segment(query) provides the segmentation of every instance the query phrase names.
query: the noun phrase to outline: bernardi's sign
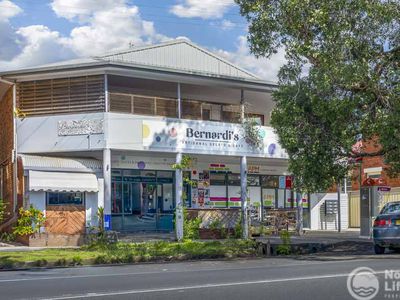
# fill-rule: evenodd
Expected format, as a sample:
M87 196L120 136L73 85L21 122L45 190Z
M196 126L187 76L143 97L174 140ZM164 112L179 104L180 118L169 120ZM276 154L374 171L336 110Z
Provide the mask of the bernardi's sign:
M263 147L257 148L247 142L245 132L243 128L240 124L234 124L211 122L182 120L182 121L174 121L142 120L142 129L143 147L147 149L161 149L170 150L174 152L179 151L191 153L208 154L249 155L277 158L287 158L287 154L280 146L277 142L277 137L271 128L263 126L259 128L259 134L262 141Z

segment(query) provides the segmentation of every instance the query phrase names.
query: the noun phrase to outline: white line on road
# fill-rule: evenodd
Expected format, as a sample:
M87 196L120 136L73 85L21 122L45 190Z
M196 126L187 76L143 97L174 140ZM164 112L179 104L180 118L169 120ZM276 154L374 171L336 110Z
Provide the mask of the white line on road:
M100 297L113 296L117 296L139 294L149 293L166 292L187 290L209 288L227 287L236 286L253 285L260 284L277 283L295 281L300 281L313 280L334 278L341 277L346 277L351 273L341 273L339 274L322 275L314 276L309 276L289 278L279 279L263 280L227 283L209 284L196 285L179 287L175 287L152 289L133 290L123 291L96 293L93 292L84 294L76 295L64 296L48 298L41 298L41 300L58 300L79 299ZM377 271L373 274L384 274L386 271Z
M154 274L158 274L161 272L158 270L156 271L135 272L119 273L90 274L86 275L76 275L70 274L63 276L32 277L26 278L0 279L0 283L18 282L29 281L54 280L67 279L87 278L106 277L129 276L139 275ZM224 271L235 271L256 269L273 268L291 267L300 266L309 266L311 267L317 265L324 264L339 263L336 261L324 261L312 262L309 261L301 263L281 264L283 265L276 264L261 266L257 266L238 268L239 267L231 268L216 268L196 269L174 270L167 270L162 272L175 273L193 272ZM365 259L359 260L353 260L353 262L368 261Z

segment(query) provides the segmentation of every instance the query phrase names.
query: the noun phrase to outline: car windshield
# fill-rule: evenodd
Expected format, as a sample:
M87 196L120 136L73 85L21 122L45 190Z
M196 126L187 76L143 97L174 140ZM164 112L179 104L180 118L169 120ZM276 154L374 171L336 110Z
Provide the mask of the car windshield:
M399 213L400 215L400 203L393 203L385 206L382 210L381 214L392 214Z

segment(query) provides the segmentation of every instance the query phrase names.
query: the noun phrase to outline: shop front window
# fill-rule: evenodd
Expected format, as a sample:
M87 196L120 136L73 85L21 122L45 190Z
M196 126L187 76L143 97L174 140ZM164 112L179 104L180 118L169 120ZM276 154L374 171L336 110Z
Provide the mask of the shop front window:
M226 185L226 174L224 173L211 173L210 176L210 184L213 185Z
M46 193L47 197L47 204L50 205L83 205L84 203L84 193L80 192L75 192L77 193L71 192L48 192Z
M247 185L250 186L260 186L260 177L257 175L248 175L247 178Z
M262 187L269 188L279 188L279 176L271 175L265 175L261 177L261 183Z
M241 181L240 176L239 174L228 174L228 185L233 186L239 186L241 185Z

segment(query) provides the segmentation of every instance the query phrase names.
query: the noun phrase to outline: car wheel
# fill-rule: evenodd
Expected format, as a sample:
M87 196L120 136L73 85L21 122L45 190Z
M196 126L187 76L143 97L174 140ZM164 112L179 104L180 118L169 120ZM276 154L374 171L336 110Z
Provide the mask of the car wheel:
M382 247L378 245L374 245L374 250L375 254L384 254L385 250L385 247Z

